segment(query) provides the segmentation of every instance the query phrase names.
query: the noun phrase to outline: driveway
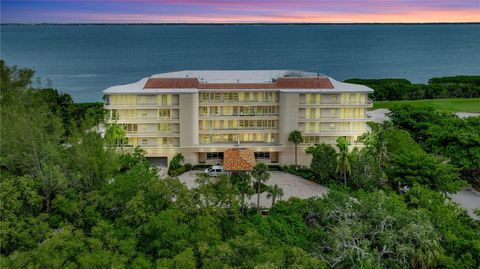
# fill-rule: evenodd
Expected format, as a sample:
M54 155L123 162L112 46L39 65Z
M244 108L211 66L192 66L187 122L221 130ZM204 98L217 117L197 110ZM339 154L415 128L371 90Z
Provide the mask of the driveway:
M454 201L462 207L467 210L468 215L475 219L480 220L480 216L477 216L474 212L475 208L480 208L480 193L471 188L466 188L454 194L450 195L453 200Z
M277 201L282 200L287 200L291 197L297 197L303 199L313 197L320 197L324 195L328 192L328 188L294 175L288 173L276 171L270 171L270 178L265 184L270 186L277 185L283 189L284 195L281 199L277 197ZM202 171L190 171L179 176L180 181L184 183L189 188L195 188L195 180L196 174ZM260 203L262 207L271 207L271 199L266 198L266 193L262 193L260 196ZM249 204L256 204L256 193L248 201Z

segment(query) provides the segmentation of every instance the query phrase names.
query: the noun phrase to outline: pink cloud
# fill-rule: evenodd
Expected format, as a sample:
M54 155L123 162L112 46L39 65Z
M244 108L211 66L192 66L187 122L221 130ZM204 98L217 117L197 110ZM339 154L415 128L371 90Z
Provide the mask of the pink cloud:
M318 12L290 12L282 14L262 15L232 15L210 14L198 14L194 13L190 14L175 15L171 14L154 14L132 13L113 14L104 12L96 13L91 13L65 12L48 14L48 16L55 17L58 19L67 18L71 20L113 23L120 23L124 22L129 23L237 23L241 22L248 23L262 22L269 23L325 23L329 22L338 23L350 23L363 22L367 23L384 22L400 23L421 22L480 22L480 14L474 10L457 10L453 11L443 10L413 10L409 11L401 10L396 10L391 12L379 14L338 13Z

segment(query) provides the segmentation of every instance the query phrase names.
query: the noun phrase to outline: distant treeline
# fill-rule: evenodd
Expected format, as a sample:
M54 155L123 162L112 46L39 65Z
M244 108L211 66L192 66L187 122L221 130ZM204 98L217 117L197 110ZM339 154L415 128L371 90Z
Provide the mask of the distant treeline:
M372 88L376 91L369 96L374 100L378 101L401 100L433 99L448 98L473 98L480 97L480 76L454 76L452 77L445 77L433 78L429 80L428 84L414 84L405 79L363 79L355 78L346 80L345 82L364 85Z

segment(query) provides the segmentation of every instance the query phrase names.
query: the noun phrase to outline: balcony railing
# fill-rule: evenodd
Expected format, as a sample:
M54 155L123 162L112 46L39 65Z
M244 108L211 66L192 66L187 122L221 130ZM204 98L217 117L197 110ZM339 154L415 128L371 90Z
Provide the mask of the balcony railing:
M334 105L343 106L341 105L356 106L367 105L372 104L368 102L370 101L362 102L338 102L340 101L334 102L307 102L304 101L300 102L300 105L316 105L320 106L325 105Z
M304 132L303 130L303 135L329 135L333 136L348 135L355 135L360 134L365 132L365 130L322 130L318 131L312 130L305 130Z
M211 115L204 114L200 114L200 117L275 117L279 115L278 113L235 113L233 114L209 114Z
M365 116L365 118L349 118L331 117L311 118L299 117L299 121L302 122L363 122L372 120L369 117Z
M173 107L178 107L179 103L166 104L160 103L149 103L129 104L115 104L109 103L111 104L106 104L105 107L107 109L134 109L138 108L147 109L156 109L160 107L164 108Z
M148 122L174 122L179 120L179 117L127 117L129 118L121 117L112 118L114 117L110 118L106 121L113 122L141 122L139 123Z
M280 101L277 99L272 99L254 100L208 100L202 99L201 98L200 103L274 103Z
M177 131L126 131L126 136L129 137L177 137L179 136L179 132Z
M219 128L200 128L201 131L217 131L225 130L230 131L230 130L234 131L239 130L241 131L246 130L278 130L278 128L276 127L246 127L232 128L228 127L224 128L223 127Z

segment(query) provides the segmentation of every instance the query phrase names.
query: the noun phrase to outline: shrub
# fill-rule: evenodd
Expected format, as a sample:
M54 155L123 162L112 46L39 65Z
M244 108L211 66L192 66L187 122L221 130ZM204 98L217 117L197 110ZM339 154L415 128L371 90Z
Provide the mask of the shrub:
M185 169L185 171L190 171L194 168L193 167L190 163L188 163L184 165Z

